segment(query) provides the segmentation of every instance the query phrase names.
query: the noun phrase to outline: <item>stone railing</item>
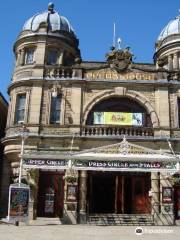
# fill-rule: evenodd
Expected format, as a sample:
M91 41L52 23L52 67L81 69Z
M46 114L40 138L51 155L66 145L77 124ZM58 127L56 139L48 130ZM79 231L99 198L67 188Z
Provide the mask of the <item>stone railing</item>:
M72 78L74 75L73 69L68 67L61 67L51 66L47 66L45 69L45 77L50 78Z
M82 127L81 135L84 136L124 136L122 135L131 136L137 136L148 137L152 137L154 136L154 132L153 128L143 127L138 127L120 126L106 126L102 125L96 126L88 126L88 125Z

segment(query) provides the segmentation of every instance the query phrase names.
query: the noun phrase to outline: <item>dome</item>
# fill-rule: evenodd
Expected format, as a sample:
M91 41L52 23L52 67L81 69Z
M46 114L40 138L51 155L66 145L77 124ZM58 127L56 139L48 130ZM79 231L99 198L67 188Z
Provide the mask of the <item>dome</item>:
M35 15L26 21L23 27L23 31L28 30L32 31L34 32L38 30L41 24L46 23L48 27L48 30L52 32L59 31L66 31L66 32L74 34L74 31L67 18L60 16L58 12L54 11L54 5L53 3L49 3L48 8L48 10L42 13L35 14Z
M177 17L169 22L164 28L161 32L158 38L158 41L160 41L171 35L178 34L180 34L180 16Z

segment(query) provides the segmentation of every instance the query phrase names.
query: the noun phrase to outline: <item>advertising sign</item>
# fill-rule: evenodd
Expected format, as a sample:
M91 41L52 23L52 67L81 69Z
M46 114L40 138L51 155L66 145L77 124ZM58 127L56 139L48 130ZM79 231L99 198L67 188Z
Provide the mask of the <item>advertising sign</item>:
M9 220L20 221L26 221L28 217L28 211L29 199L30 191L29 186L25 185L21 186L18 186L18 184L11 184L9 190L9 199L8 214L8 218Z
M162 202L165 203L172 203L173 201L173 192L171 187L162 187Z
M153 162L138 162L132 161L134 162L124 161L107 161L97 160L99 161L91 160L86 160L88 161L80 160L76 160L74 164L74 168L79 170L81 169L98 170L100 169L106 171L104 170L119 171L126 171L124 170L130 171L135 169L140 171L144 171L146 172L166 170L167 171L174 170L176 169L176 165L175 163L171 163Z
M55 159L57 160L43 159L24 159L23 166L25 168L39 168L43 169L44 167L44 169L48 168L49 169L53 168L60 169L66 169L64 168L68 167L68 160L61 160Z
M118 112L94 112L94 124L107 124L118 125L141 126L143 123L143 114L141 113L136 113Z
M67 201L72 202L77 201L77 185L69 185L68 183L67 188L67 196L66 197Z

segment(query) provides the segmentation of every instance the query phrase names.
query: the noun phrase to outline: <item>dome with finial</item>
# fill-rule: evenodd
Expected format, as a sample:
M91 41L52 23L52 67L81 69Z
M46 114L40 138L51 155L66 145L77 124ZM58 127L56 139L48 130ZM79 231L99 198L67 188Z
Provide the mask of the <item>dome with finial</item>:
M38 31L38 30L42 24L46 24L47 26L48 31L52 32L63 31L73 34L74 34L74 31L72 27L67 18L60 16L60 14L54 10L54 5L52 2L48 4L48 10L42 13L38 13L26 21L23 27L23 31L28 30L34 32Z
M161 32L158 38L158 40L162 40L171 35L178 34L180 34L180 16L177 16L177 17L169 22L164 28Z

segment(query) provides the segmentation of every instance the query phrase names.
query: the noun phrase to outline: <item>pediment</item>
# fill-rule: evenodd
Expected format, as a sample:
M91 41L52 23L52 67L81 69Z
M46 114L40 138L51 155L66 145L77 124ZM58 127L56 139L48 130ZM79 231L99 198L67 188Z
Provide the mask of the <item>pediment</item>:
M155 150L148 148L147 148L128 142L125 137L124 137L122 141L119 143L100 147L94 148L77 153L72 155L73 158L80 159L93 159L91 158L98 159L117 159L115 160L122 159L120 160L126 159L143 160L153 160L151 159L158 160L165 160L177 161L177 159L171 154L164 153L162 150Z

